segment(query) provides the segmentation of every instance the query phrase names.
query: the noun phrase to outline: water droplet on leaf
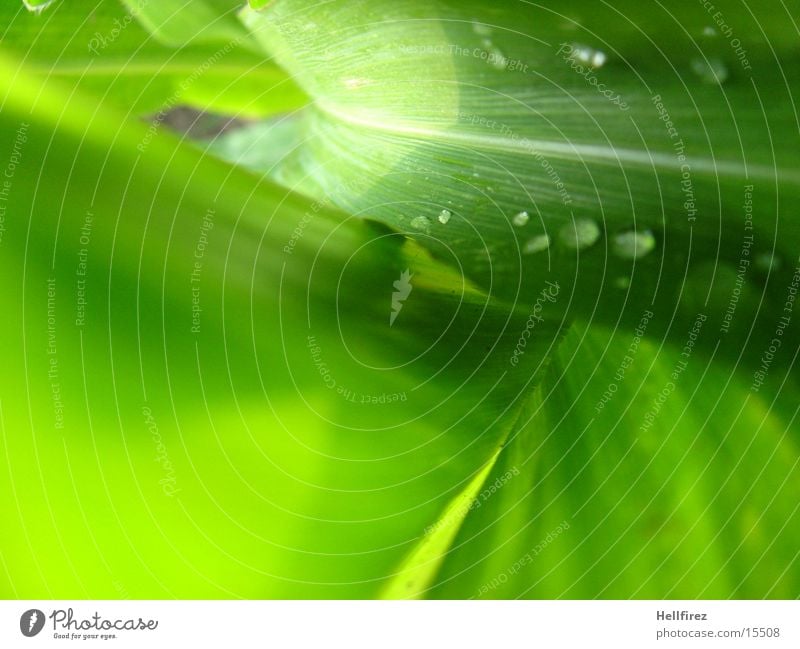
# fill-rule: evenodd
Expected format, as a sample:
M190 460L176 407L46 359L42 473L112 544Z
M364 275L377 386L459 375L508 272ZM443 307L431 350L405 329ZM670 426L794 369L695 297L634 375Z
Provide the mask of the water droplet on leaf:
M767 253L762 253L755 256L754 264L757 269L765 273L769 273L780 270L782 265L782 261L780 257Z
M449 210L443 209L440 213L438 217L439 222L442 224L446 224L448 223L450 219L452 214Z
M500 49L496 47L490 47L488 50L488 62L495 68L501 70L505 70L508 65L508 60Z
M564 226L559 232L559 238L562 244L573 249L583 249L591 246L596 243L600 236L600 230L597 224L593 220L584 218L578 218Z
M512 219L512 224L518 227L522 227L526 225L529 221L529 214L525 211L521 211L515 215Z
M44 2L38 3L32 3L27 0L23 0L23 5L27 10L36 14L40 14L46 9L55 3L58 0L49 0Z
M628 231L614 235L612 247L614 254L624 259L638 259L648 254L654 250L656 245L656 241L654 236L651 231L647 230L641 231Z
M592 48L588 46L573 43L570 57L579 62L587 64L594 68L600 68L605 64L607 57L603 51Z
M533 254L547 250L552 242L548 234L541 234L529 239L526 243L523 249L523 254Z
M485 24L478 21L473 21L472 24L473 31L478 35L483 36L489 36L492 32L492 28L488 25Z
M726 64L721 60L714 57L709 59L696 59L692 61L691 66L693 71L704 83L711 84L722 85L728 78L729 74Z
M418 216L410 221L411 227L417 230L421 231L425 233L430 233L431 222L427 217L423 216Z

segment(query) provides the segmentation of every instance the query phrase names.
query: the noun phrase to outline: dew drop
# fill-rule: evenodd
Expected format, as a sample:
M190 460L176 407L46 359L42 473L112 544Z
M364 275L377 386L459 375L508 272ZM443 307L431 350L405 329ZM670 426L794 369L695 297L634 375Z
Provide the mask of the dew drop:
M721 60L714 57L709 59L696 59L692 61L691 66L693 71L704 83L711 84L722 85L728 78L729 74L726 64Z
M596 69L601 67L607 62L607 57L604 52L584 45L573 44L570 57L577 61L587 64Z
M765 273L771 273L780 270L782 265L782 261L780 257L772 255L768 253L762 253L755 256L754 264L757 269Z
M565 31L572 32L577 30L579 24L583 24L581 19L577 16L574 15L570 18L572 19L568 18L560 24L560 28Z
M48 0L44 2L34 3L27 0L22 0L24 6L27 10L36 14L40 14L46 9L55 3L58 0Z
M626 289L630 287L631 281L629 277L625 276L618 276L614 281L614 287L621 289Z
M656 245L656 241L653 233L649 230L638 231L628 231L614 235L612 247L614 254L624 259L638 259L648 254L654 250Z
M485 38L483 41L483 46L486 51L486 62L494 68L498 70L505 70L508 66L508 60L499 47L495 47L489 39Z
M522 211L513 216L512 221L513 225L518 227L522 227L526 225L529 221L529 215L526 211Z
M444 209L438 214L438 219L441 224L447 224L449 221L452 215L449 210Z
M508 64L508 60L502 52L499 49L495 48L490 52L490 57L491 63L496 69L503 70L507 68Z
M418 216L410 221L411 227L415 229L423 232L427 234L430 233L431 222L427 217L423 216Z
M547 250L550 246L551 242L549 235L545 234L541 234L529 239L525 244L523 250L523 254L533 254Z
M579 218L561 228L559 232L559 238L562 244L573 249L583 249L591 246L596 243L600 236L600 230L597 224L593 220L584 218Z
M492 28L488 25L477 21L472 21L472 28L475 34L482 36L489 36L492 32Z

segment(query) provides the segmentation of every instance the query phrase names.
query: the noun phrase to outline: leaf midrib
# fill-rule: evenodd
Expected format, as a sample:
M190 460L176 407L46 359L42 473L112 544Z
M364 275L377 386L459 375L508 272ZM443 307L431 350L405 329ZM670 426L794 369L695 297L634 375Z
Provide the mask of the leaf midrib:
M774 182L778 179L779 169L755 164L746 165L733 162L687 157L685 161L678 161L674 154L642 152L637 150L576 143L568 144L529 138L516 139L416 126L405 123L393 123L383 122L342 112L329 102L317 100L314 107L331 121L338 121L350 127L372 130L399 137L413 137L450 142L455 145L486 150L514 151L520 154L530 154L532 150L560 159L577 159L620 164L634 164L646 167L667 170L679 170L682 164L689 164L693 170L720 176L745 177L749 179ZM780 169L780 181L800 185L800 173L789 170Z

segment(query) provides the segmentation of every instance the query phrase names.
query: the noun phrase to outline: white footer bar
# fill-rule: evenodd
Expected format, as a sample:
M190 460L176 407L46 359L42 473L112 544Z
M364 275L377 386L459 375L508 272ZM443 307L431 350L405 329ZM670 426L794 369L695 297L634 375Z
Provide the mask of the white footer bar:
M462 649L510 646L519 647L563 646L610 647L800 647L800 601L462 601L421 602L329 601L0 601L0 647L74 646L147 647L222 646L231 649L251 647L274 647L372 649L415 649L451 647Z

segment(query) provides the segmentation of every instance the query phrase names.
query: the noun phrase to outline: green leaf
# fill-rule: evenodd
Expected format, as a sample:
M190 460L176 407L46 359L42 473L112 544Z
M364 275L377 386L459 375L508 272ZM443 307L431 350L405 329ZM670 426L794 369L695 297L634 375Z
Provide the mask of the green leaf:
M56 2L58 0L22 0L23 6L29 11L36 13L40 13Z
M434 580L449 548L458 531L459 527L476 496L479 492L496 459L496 454L487 465L479 471L473 480L446 507L441 517L430 527L425 530L426 537L404 561L399 571L386 586L381 593L381 598L392 599L401 599L418 598Z
M514 3L489 9L483 2L378 2L316 3L305 0L277 0L261 11L245 10L243 18L263 44L315 100L308 114L304 144L280 172L281 181L315 196L360 179L359 190L335 194L338 207L379 220L410 235L511 308L534 298L546 277L572 289L570 298L558 302L565 323L576 317L632 326L645 306L674 314L681 327L691 324L699 299L704 310L728 301L749 223L743 207L749 196L758 206L759 218L752 220L753 258L777 261L774 273L748 273L746 288L762 299L742 304L722 343L721 353L738 359L753 329L768 337L794 271L800 222L786 207L800 200L794 89L799 66L784 4L769 1L745 13L737 2L717 3L734 35L760 34L747 48L746 66L725 34L706 35L715 20L701 3L687 7L678 14L632 1L612 6L573 1L552 8ZM659 333L675 331L672 319L658 318ZM726 326L723 310L713 310L714 327ZM598 91L598 83L624 100L624 106ZM760 350L747 350L746 361L756 363ZM440 224L441 211L453 216Z
M115 0L98 0L90 6L61 1L42 15L36 15L13 3L4 3L0 10L0 22L4 27L2 47L24 61L29 68L42 76L95 95L99 99L137 114L160 111L182 103L247 117L267 115L303 106L308 99L285 74L256 50L233 12L235 5L228 3L211 9L208 3L191 2L192 10L186 9L172 13L156 41L138 22L147 17L151 26L161 18L159 12L174 10L174 3L151 2L126 6ZM187 26L197 37L187 36ZM190 3L178 3L188 8Z
M248 29L314 101L304 112L194 146L149 134L82 87L68 87L11 59L0 58L0 150L10 152L0 244L1 305L20 317L0 319L0 336L9 347L0 376L0 479L2 520L0 594L18 597L460 597L791 597L796 580L797 497L796 381L797 317L781 325L797 269L797 222L785 209L797 196L794 39L784 4L769 2L744 12L720 2L736 33L761 35L748 43L751 80L726 40L697 44L712 17L696 4L677 19L658 4L566 2L555 9L525 3L487 7L478 2L275 2L243 14ZM627 111L603 97L557 53L562 41L601 49L607 58L594 74L625 97ZM686 145L697 215L691 222L674 143L651 98L660 94ZM757 211L752 268L738 284L748 192ZM707 46L727 67L729 78L713 86L694 60ZM772 336L782 339L759 392L755 373ZM193 15L161 36L191 39ZM739 298L729 330L721 327L734 294ZM570 248L569 227L587 245Z
M156 139L139 151L148 126L126 122L108 108L95 110L93 100L24 74L15 63L0 59L6 99L0 119L0 148L19 152L7 199L26 208L5 214L0 263L4 308L21 316L1 321L0 334L10 347L0 374L1 488L15 497L0 500L0 515L10 523L0 545L9 572L0 572L0 593L24 596L300 597L369 597L377 595L418 538L496 452L517 411L513 395L523 394L545 352L536 342L522 363L527 372L509 375L509 351L524 324L408 240L333 211L330 200L308 199L170 139ZM393 283L409 268L413 289L391 327ZM31 520L27 511L53 512Z
M208 140L197 143L204 151L238 166L260 174L267 174L278 179L285 157L291 154L301 140L302 132L296 116L281 116L272 120L255 122L229 132L220 134Z
M446 507L440 517L430 526L425 529L421 540L404 560L398 571L382 590L381 597L388 599L409 599L421 597L434 581L443 562L466 516L475 503L502 449L500 445L490 460Z
M671 410L650 427L641 453L624 438L609 451L610 461L647 468L638 476L654 500L664 491L664 473L647 461L658 433L671 439L668 456L681 463L699 427L718 439L745 438L750 414L734 421L691 401L696 391L709 396L720 386L719 402L748 403L747 413L760 412L749 398L770 337L779 327L786 350L772 367L779 394L798 343L798 328L775 324L798 282L798 220L783 207L800 199L795 95L797 60L783 4L769 3L745 14L733 3L719 4L734 34L763 33L763 40L748 45L748 62L739 61L729 33L708 35L712 18L701 4L676 15L636 3L599 7L579 2L560 4L558 13L542 7L485 7L478 3L312 3L299 0L279 0L242 16L270 53L294 75L316 102L306 122L306 145L276 173L273 160L262 169L313 196L333 192L338 206L383 222L412 237L513 310L529 308L546 279L571 288L569 299L559 300L555 321L590 320L626 330L651 311L647 337L668 339L644 376L660 390L679 364L688 333L700 318L695 364L724 362L710 380L708 367L687 371ZM396 597L415 596L437 582L435 596L626 596L633 591L648 596L756 596L788 590L786 540L799 523L790 498L773 499L766 479L761 492L770 511L758 520L774 532L775 548L746 530L753 513L733 510L730 500L714 505L747 534L741 544L718 545L727 527L689 524L711 507L684 494L692 482L729 483L734 494L753 485L749 472L686 465L665 498L675 497L674 514L654 526L668 530L672 517L689 530L662 543L640 544L647 525L619 540L627 520L638 524L649 505L633 495L617 517L606 519L627 477L596 475L582 489L572 479L589 461L543 474L549 500L536 497L531 466L571 465L565 458L587 458L611 433L586 438L588 428L633 430L649 410L661 407L658 391L624 394L596 425L585 397L583 367L599 366L595 393L602 394L625 352L619 342L596 360L581 347L603 336L601 328L560 348L580 351L554 380L553 399L519 422L489 480L516 467L524 476L490 506L416 543L383 593ZM782 448L788 462L771 467L783 485L795 480L795 455L777 435L793 421L793 413L776 414L757 440L761 449ZM594 542L572 541L543 568L538 554L571 525ZM606 482L610 496L590 526L572 519ZM729 566L749 552L770 562L767 578ZM447 506L443 518L478 487L472 483ZM725 382L727 371L744 361L741 377ZM485 587L513 570L512 585ZM625 104L612 101L597 90L600 82ZM658 566L644 581L638 564ZM705 548L702 564L693 559L696 546ZM758 204L759 218L750 220L747 207ZM753 268L742 285L740 267ZM443 575L432 574L444 559Z
M159 2L152 2L148 0L121 0L129 11L158 40L168 45L176 47L199 41L219 42L234 41L248 43L250 36L235 16L241 5L237 0L195 0L190 3L179 0L163 0Z
M797 427L797 382L791 371L776 373L762 393L751 391L752 375L731 373L727 366L665 347L629 331L581 327L569 332L543 385L544 405L521 419L528 422L510 442L487 480L491 482L515 469L520 472L466 518L430 594L438 598L736 598L795 598L798 568L794 560L800 511L794 494L799 475Z

